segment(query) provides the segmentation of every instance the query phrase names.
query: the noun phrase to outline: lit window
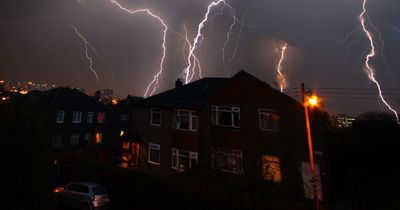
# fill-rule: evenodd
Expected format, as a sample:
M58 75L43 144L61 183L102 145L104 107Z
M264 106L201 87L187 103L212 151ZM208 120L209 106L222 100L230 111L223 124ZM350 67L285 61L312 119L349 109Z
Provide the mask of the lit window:
M74 111L73 113L73 117L72 122L75 123L81 123L82 113L81 111Z
M70 146L74 146L79 145L79 139L80 135L77 133L73 133L72 135L71 133L70 140Z
M124 121L129 121L129 115L127 114L121 114L121 120Z
M102 124L104 121L105 117L105 113L103 112L99 112L97 116L97 123Z
M120 132L120 136L123 136L125 133L125 131L121 130Z
M159 144L149 143L148 158L148 162L154 164L159 165L160 163L160 146Z
M281 178L280 161L278 157L268 155L264 155L262 158L263 176L265 180L268 180L279 183L282 181Z
M215 125L230 127L239 128L240 113L240 109L239 107L219 106L212 106L212 123Z
M96 133L95 136L95 143L97 144L101 144L103 139L102 137L102 133Z
M261 130L270 131L278 131L279 129L279 116L277 115L275 110L267 109L259 109L259 118L260 128Z
M236 150L217 148L213 148L212 153L212 167L219 170L226 172L237 174L242 174L242 151L240 150Z
M65 111L61 110L58 110L56 116L56 123L63 123L64 121Z
M191 111L177 110L176 109L173 123L173 127L176 129L186 130L195 131L197 130L198 121L198 117L196 116L195 112Z
M93 121L94 113L92 112L88 112L87 117L87 123L89 124L93 123Z
M175 148L172 148L172 168L178 171L184 171L193 167L197 164L198 154L197 152L192 152L179 150Z
M152 108L151 111L151 125L158 126L162 125L161 124L161 111L160 109Z

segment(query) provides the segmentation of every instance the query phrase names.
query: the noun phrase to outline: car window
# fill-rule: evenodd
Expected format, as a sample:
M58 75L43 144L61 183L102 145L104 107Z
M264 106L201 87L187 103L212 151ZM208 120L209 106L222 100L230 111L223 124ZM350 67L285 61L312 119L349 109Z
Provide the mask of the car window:
M83 185L79 185L78 192L85 193L89 193L89 188L87 186Z
M70 184L66 186L66 189L71 191L75 191L78 192L79 190L79 185L74 183L72 184Z
M103 186L94 186L92 189L92 190L94 194L95 195L99 195L106 194L107 192Z

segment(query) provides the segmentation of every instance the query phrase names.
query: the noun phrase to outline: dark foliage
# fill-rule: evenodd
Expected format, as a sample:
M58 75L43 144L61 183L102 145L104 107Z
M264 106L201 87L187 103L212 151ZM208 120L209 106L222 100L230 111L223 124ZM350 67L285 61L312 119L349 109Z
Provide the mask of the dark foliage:
M351 128L343 129L339 129L335 131L335 137L330 143L330 147L333 163L334 191L347 197L347 201L352 204L355 209L400 209L399 197L400 181L398 178L400 174L400 166L398 163L398 157L400 145L400 128L393 116L386 113L380 113L372 112L361 115L355 122Z
M0 103L0 153L1 183L0 209L44 209L48 206L50 198L49 199L50 183L49 162L47 158L47 146L43 136L41 121L34 108L30 107L24 100L22 96L16 96L9 100Z

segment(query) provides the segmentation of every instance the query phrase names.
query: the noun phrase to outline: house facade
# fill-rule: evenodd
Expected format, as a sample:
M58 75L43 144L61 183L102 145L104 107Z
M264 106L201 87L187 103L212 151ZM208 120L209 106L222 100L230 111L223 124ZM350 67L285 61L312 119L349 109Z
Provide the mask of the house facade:
M136 167L151 174L161 175L169 175L179 173L195 167L212 168L226 173L243 177L253 180L257 183L266 183L282 190L291 190L312 198L310 194L310 181L308 149L303 108L301 104L288 96L272 88L248 73L241 71L231 78L205 78L186 85L177 82L176 88L148 98L137 104L132 111L133 121L132 130L136 135L130 142L136 149L132 155L137 161ZM313 130L314 152L319 180L319 198L323 199L327 192L327 173L325 151L323 142L327 129L321 121L317 110L311 111L311 119Z

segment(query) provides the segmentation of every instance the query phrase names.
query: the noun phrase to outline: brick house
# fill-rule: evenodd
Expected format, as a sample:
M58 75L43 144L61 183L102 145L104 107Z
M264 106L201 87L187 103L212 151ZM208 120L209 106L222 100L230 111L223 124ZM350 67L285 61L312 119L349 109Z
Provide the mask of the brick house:
M253 180L257 183L267 183L283 190L291 190L310 198L309 184L308 152L303 106L298 102L244 71L241 71L231 78L206 78L184 85L178 80L175 88L148 98L138 103L132 110L133 122L133 131L136 137L130 142L138 149L132 155L139 160L137 166L142 170L152 174L161 175L170 175L184 171L194 167L208 167L231 174L241 176ZM326 157L323 141L326 135L327 127L323 124L318 109L310 112L313 131L314 151L319 176L321 180L322 191L319 197L322 198L327 194Z

